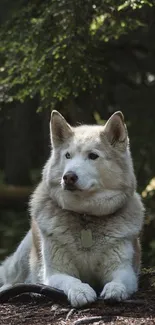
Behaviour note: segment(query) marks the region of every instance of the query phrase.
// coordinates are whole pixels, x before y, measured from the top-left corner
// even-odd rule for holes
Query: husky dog
[[[129,140],[122,112],[115,112],[104,126],[92,125],[94,126],[82,125],[72,128],[59,112],[53,110],[51,118],[51,140],[52,148],[51,155],[43,170],[42,179],[32,196],[30,203],[31,229],[21,243],[13,255],[6,259],[0,267],[0,278],[1,290],[18,283],[42,283],[64,291],[73,307],[79,307],[97,300],[97,293],[105,299],[124,300],[137,290],[141,257],[138,237],[143,225],[144,210],[140,197],[136,192],[136,183],[129,146]]]

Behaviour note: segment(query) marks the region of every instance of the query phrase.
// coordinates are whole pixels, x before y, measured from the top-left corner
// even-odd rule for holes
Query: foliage
[[[39,0],[30,2],[17,0],[14,2],[18,5],[9,20],[2,26],[0,34],[1,43],[0,48],[0,55],[2,63],[0,69],[0,75],[1,91],[0,95],[1,101],[11,102],[14,98],[23,102],[27,96],[33,98],[36,94],[40,94],[41,103],[44,107],[51,106],[53,107],[57,102],[67,98],[72,95],[76,97],[81,92],[89,91],[90,93],[99,87],[104,86],[108,87],[108,79],[109,73],[115,76],[116,72],[119,73],[118,62],[118,57],[114,55],[114,49],[117,49],[117,41],[121,40],[124,42],[126,35],[133,30],[141,29],[145,31],[147,27],[146,17],[143,14],[143,10],[147,10],[154,4],[147,0],[121,0],[117,1],[113,0],[75,0],[51,0],[43,1]],[[130,40],[130,45],[134,51],[134,46]],[[123,78],[127,79],[124,72]],[[12,1],[7,1],[8,5]]]

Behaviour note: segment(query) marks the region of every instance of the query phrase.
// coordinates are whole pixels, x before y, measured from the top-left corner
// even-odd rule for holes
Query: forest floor
[[[44,297],[35,297],[28,294],[22,295],[12,299],[11,302],[0,304],[0,325],[22,325],[20,324],[31,325],[81,325],[90,324],[99,325],[103,324],[110,325],[150,325],[155,324],[155,271],[148,270],[144,272],[141,278],[139,291],[126,302],[122,303],[108,304],[101,300],[83,308],[79,309],[74,309],[66,302],[55,302]]]

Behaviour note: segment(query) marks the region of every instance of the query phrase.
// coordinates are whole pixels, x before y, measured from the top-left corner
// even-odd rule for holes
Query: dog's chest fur
[[[111,240],[113,242],[114,238],[110,238],[110,232],[108,237],[105,217],[103,220],[101,217],[94,217],[86,215],[74,215],[76,216],[70,215],[56,216],[51,219],[51,228],[49,224],[48,231],[48,235],[51,239],[51,242],[57,242],[58,245],[66,245],[70,251],[76,252],[80,251],[80,254],[85,251],[90,252],[95,252],[99,248],[103,247],[107,244],[109,245]]]
[[[124,261],[125,264],[128,259],[132,261],[134,254],[134,249],[133,240],[138,236],[142,221],[141,214],[141,203],[136,193],[133,198],[129,200],[125,206],[114,214],[101,217],[87,215],[75,213],[71,211],[61,209],[52,202],[46,203],[46,209],[36,215],[36,221],[42,235],[41,236],[42,253],[43,260],[49,261],[49,267],[61,273],[66,273],[76,277],[93,285],[92,280],[95,282],[95,278],[100,281],[101,277],[104,277],[104,274],[109,274],[120,264],[120,260]]]
[[[104,218],[85,215],[78,215],[67,212],[62,212],[46,221],[46,230],[44,233],[45,238],[50,241],[50,251],[47,252],[52,258],[54,268],[61,272],[65,271],[90,283],[94,287],[98,287],[103,275],[103,270],[106,272],[110,271],[106,267],[108,259],[113,260],[113,269],[115,266],[120,257],[118,253],[120,250],[120,246],[122,246],[122,255],[126,254],[123,248],[125,239],[118,238],[117,225],[116,224],[112,230],[108,220],[109,216]],[[116,238],[115,235],[115,230],[116,232]],[[119,224],[118,229],[120,229]]]
[[[105,264],[108,257],[108,250],[115,239],[105,236],[104,230],[105,226],[105,221],[98,217],[94,219],[93,217],[84,215],[77,216],[67,215],[69,216],[57,217],[52,217],[51,229],[48,228],[49,231],[48,236],[51,241],[51,250],[50,254],[52,254],[53,265],[56,265],[57,270],[63,271],[67,268],[71,274],[82,279],[83,281],[87,281],[94,287],[99,286],[100,279],[99,272],[100,274],[103,267],[100,266]],[[69,262],[69,265],[65,265]]]

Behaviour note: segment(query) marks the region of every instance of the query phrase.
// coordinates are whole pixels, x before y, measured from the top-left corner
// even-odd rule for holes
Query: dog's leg
[[[139,253],[135,254],[136,252],[132,241],[127,240],[115,242],[114,248],[109,250],[108,253],[106,263],[103,270],[103,278],[104,276],[103,282],[105,285],[102,292],[101,291],[101,296],[105,299],[112,299],[120,301],[128,298],[132,294],[137,291],[138,285],[138,271],[139,269],[138,264],[140,264],[140,258],[137,259]],[[135,265],[135,258],[136,260],[136,268]]]
[[[51,242],[51,238],[46,236],[47,237],[43,237],[43,244],[42,248],[43,258],[43,283],[51,286],[57,289],[64,291],[68,298],[72,306],[79,307],[92,302],[96,300],[97,297],[95,292],[87,283],[82,283],[79,277],[79,273],[74,262],[74,258],[69,255],[65,247],[59,243],[52,241]]]
[[[130,295],[137,291],[138,284],[137,277],[132,267],[133,266],[125,266],[121,265],[120,268],[119,268],[112,272],[111,277],[111,281],[107,283],[106,283],[101,293],[101,297],[102,297],[106,300],[115,300],[119,301],[127,299]]]
[[[63,290],[63,292],[67,295],[68,299],[73,307],[80,307],[86,304],[88,304],[94,302],[97,298],[96,293],[88,284],[84,283],[83,283],[78,279],[69,275],[57,273],[52,275],[46,279],[45,284],[49,285],[57,289]]]

